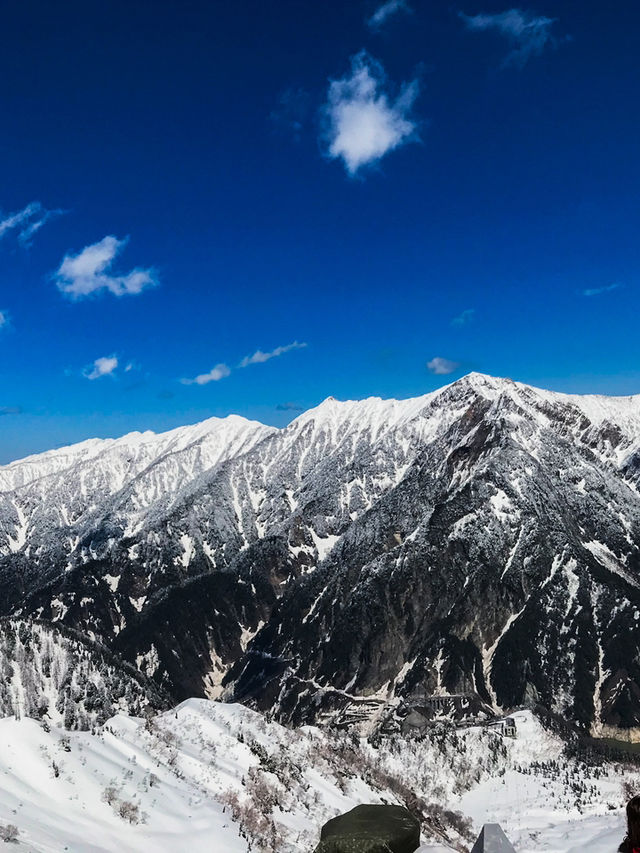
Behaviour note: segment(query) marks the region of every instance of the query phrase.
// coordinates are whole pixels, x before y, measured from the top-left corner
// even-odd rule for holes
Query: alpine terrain
[[[273,713],[280,722],[311,723],[367,706],[374,714],[412,697],[462,694],[497,712],[540,705],[597,735],[640,737],[640,397],[613,398],[552,393],[506,380],[474,374],[417,399],[342,402],[329,398],[281,430],[232,416],[161,434],[132,434],[116,440],[92,440],[0,466],[0,615],[16,620],[35,619],[82,635],[121,658],[156,685],[158,697],[230,699]],[[34,627],[39,642],[51,643],[50,628]],[[130,674],[124,688],[133,701],[137,682]]]

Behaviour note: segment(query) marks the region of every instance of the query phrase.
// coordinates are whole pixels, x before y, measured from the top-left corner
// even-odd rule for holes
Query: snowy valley
[[[602,853],[615,849],[623,834],[621,806],[628,788],[640,783],[640,772],[614,764],[588,768],[580,759],[563,756],[563,741],[543,728],[530,712],[517,713],[518,738],[505,739],[487,729],[438,727],[417,742],[391,736],[373,744],[348,733],[313,728],[287,729],[242,706],[190,699],[175,709],[145,720],[118,714],[93,734],[50,727],[27,718],[0,720],[0,825],[18,827],[16,850],[109,853],[116,850],[174,852],[187,846],[196,853],[311,852],[318,840],[319,827],[328,819],[362,802],[409,803],[423,818],[423,842],[438,849],[464,850],[484,822],[499,821],[520,853],[584,851]]]

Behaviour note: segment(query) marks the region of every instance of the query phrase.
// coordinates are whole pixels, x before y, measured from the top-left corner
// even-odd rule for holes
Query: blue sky
[[[0,100],[3,118],[0,207],[0,462],[91,436],[118,435],[133,429],[164,429],[231,411],[279,425],[325,397],[412,396],[476,370],[570,392],[640,393],[638,310],[639,111],[638,10],[632,3],[563,2],[531,5],[367,0],[191,2],[13,2],[0,12]]]

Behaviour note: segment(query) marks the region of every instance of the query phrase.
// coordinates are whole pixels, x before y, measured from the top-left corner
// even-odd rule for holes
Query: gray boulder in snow
[[[471,853],[515,853],[514,848],[508,840],[499,824],[494,823],[484,825],[472,849]]]
[[[420,826],[418,821],[405,807],[389,805],[359,805],[350,811],[327,822],[322,829],[320,843],[315,853],[415,853],[420,844]]]

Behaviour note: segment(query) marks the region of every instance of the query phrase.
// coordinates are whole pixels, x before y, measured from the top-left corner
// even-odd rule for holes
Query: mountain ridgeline
[[[193,696],[236,698],[291,723],[311,722],[362,697],[389,699],[419,693],[474,693],[497,710],[540,704],[596,734],[640,734],[640,397],[614,398],[564,395],[472,373],[443,389],[413,400],[326,401],[279,430],[234,416],[160,434],[138,433],[115,440],[92,440],[0,467],[0,616],[41,619],[93,636],[177,700]]]

